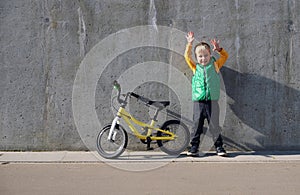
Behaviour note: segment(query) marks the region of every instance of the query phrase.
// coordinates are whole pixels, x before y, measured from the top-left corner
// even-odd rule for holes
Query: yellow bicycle
[[[157,120],[158,114],[161,110],[167,107],[171,103],[168,101],[153,101],[147,98],[141,96],[132,92],[128,92],[122,100],[121,95],[121,88],[120,84],[116,81],[114,81],[114,88],[118,90],[118,94],[117,99],[120,104],[117,114],[111,124],[105,126],[99,133],[97,137],[97,146],[98,152],[102,157],[110,159],[112,158],[116,158],[123,153],[127,146],[128,140],[128,136],[125,128],[121,126],[120,119],[123,119],[133,133],[133,135],[140,139],[143,143],[147,144],[147,149],[150,150],[151,141],[156,140],[156,142],[162,151],[170,155],[178,155],[186,149],[189,143],[190,139],[190,133],[188,128],[182,121],[175,119],[166,121],[163,125],[159,128],[155,126]],[[149,124],[140,121],[133,117],[130,113],[126,111],[126,107],[128,103],[128,99],[131,97],[134,97],[143,102],[147,105],[155,107],[155,113]],[[144,130],[146,130],[146,134],[141,134],[135,127],[133,123],[140,127]]]

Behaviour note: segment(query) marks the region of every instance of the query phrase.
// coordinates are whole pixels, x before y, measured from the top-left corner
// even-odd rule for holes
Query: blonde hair
[[[211,53],[210,46],[209,44],[203,41],[199,43],[194,47],[194,51],[195,59],[197,59],[196,50],[199,46],[200,50],[201,51],[206,50],[210,51],[208,52]]]

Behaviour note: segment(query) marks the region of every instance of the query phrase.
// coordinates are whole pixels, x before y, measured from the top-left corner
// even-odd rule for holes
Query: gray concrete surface
[[[59,152],[0,152],[0,193],[3,194],[196,194],[299,194],[300,190],[299,184],[300,170],[300,155],[296,152],[273,152],[251,153],[229,153],[229,158],[224,158],[209,154],[205,157],[195,158],[187,157],[183,156],[175,160],[154,168],[142,171],[133,171],[117,168],[108,163],[103,163],[90,152],[76,152],[63,151]],[[165,160],[160,153],[142,152],[132,153],[129,158],[116,160],[115,164],[122,164],[144,167],[151,165],[156,165]],[[134,160],[136,156],[143,157],[144,160]],[[149,159],[149,156],[159,156],[159,159]]]
[[[180,1],[167,0],[163,1],[105,0],[59,1],[53,0],[43,1],[16,0],[12,1],[0,0],[0,57],[1,61],[0,82],[0,150],[12,151],[17,150],[29,151],[44,150],[87,150],[84,139],[94,139],[98,129],[93,134],[87,133],[83,135],[79,132],[75,124],[72,107],[72,95],[75,76],[84,58],[91,56],[93,47],[111,35],[115,36],[117,32],[125,32],[129,28],[142,25],[163,26],[176,29],[183,32],[194,31],[197,39],[207,41],[213,37],[220,39],[222,45],[228,52],[230,56],[222,71],[226,92],[226,112],[223,133],[226,139],[227,148],[234,150],[300,150],[300,109],[299,54],[300,38],[299,34],[300,8],[299,1],[256,0],[252,1],[243,0],[209,1],[202,0]],[[190,82],[191,74],[183,59],[185,38],[178,40],[161,40],[157,38],[152,42],[167,42],[173,45],[182,46],[182,52],[178,53],[168,49],[148,47],[135,48],[125,51],[112,60],[99,77],[95,93],[95,108],[100,123],[104,124],[112,120],[113,112],[111,107],[112,81],[121,77],[123,73],[141,63],[152,61],[165,62],[175,68]],[[172,109],[178,112],[188,106],[179,101],[178,92],[170,90],[168,84],[172,82],[182,88],[190,88],[175,80],[170,81],[172,70],[148,68],[149,75],[156,71],[165,72],[165,85],[154,81],[131,86],[136,92],[154,99],[170,99]],[[149,118],[148,111],[133,102],[130,110],[143,116],[143,121]],[[104,50],[115,51],[120,47],[115,43],[111,48],[103,47]],[[134,139],[130,147],[139,147]],[[132,76],[142,81],[138,72]],[[128,34],[133,40],[138,35]],[[185,98],[191,99],[188,92]],[[124,86],[131,82],[125,80]]]
[[[253,152],[233,152],[229,151],[227,157],[218,157],[215,153],[209,152],[198,157],[193,157],[187,156],[184,151],[180,156],[169,156],[162,152],[140,151],[127,151],[120,156],[119,158],[110,160],[105,159],[101,157],[95,152],[71,151],[56,151],[54,152],[0,152],[0,162],[4,164],[9,163],[109,163],[125,163],[130,162],[141,163],[145,162],[149,163],[170,162],[257,162],[255,163],[263,162],[267,163],[278,162],[300,162],[300,152],[296,151],[295,152],[287,151],[275,151]]]

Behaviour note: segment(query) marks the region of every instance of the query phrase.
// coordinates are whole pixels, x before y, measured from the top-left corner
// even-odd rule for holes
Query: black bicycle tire
[[[166,147],[165,143],[164,145],[164,140],[157,140],[157,143],[161,150],[166,153],[170,155],[178,155],[182,152],[188,147],[190,139],[190,132],[187,126],[182,122],[178,120],[169,120],[164,123],[161,128],[162,130],[166,130],[168,126],[176,124],[175,125],[183,126],[182,127],[184,131],[184,133],[183,131],[185,137],[184,140],[183,144],[176,150],[172,150]],[[162,136],[162,132],[158,131],[157,134],[158,137],[160,137]]]
[[[111,153],[107,153],[101,146],[100,142],[103,137],[102,137],[106,131],[109,131],[111,127],[111,124],[108,125],[106,125],[99,133],[97,137],[97,144],[96,142],[97,147],[97,151],[100,155],[101,156],[107,159],[111,159],[119,157],[124,151],[126,149],[128,141],[128,137],[127,133],[122,126],[117,124],[115,128],[123,135],[122,145],[121,143],[120,146],[115,152]],[[106,141],[108,141],[107,139]]]

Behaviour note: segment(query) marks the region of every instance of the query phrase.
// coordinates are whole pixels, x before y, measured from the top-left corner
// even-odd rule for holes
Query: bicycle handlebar
[[[149,99],[134,93],[135,92],[131,92],[130,95],[138,99],[139,100],[140,100],[147,104],[150,104],[151,100]]]
[[[149,99],[139,95],[133,92],[128,92],[126,95],[124,100],[123,100],[120,98],[121,94],[121,88],[120,84],[116,81],[114,81],[113,86],[114,84],[114,89],[115,87],[118,91],[118,95],[117,98],[119,103],[125,105],[127,104],[127,99],[129,95],[134,97],[138,99],[139,100],[140,100],[148,105],[150,105],[152,101]]]
[[[131,94],[130,95],[138,99],[140,96],[139,95],[134,93],[135,92],[131,92]]]

